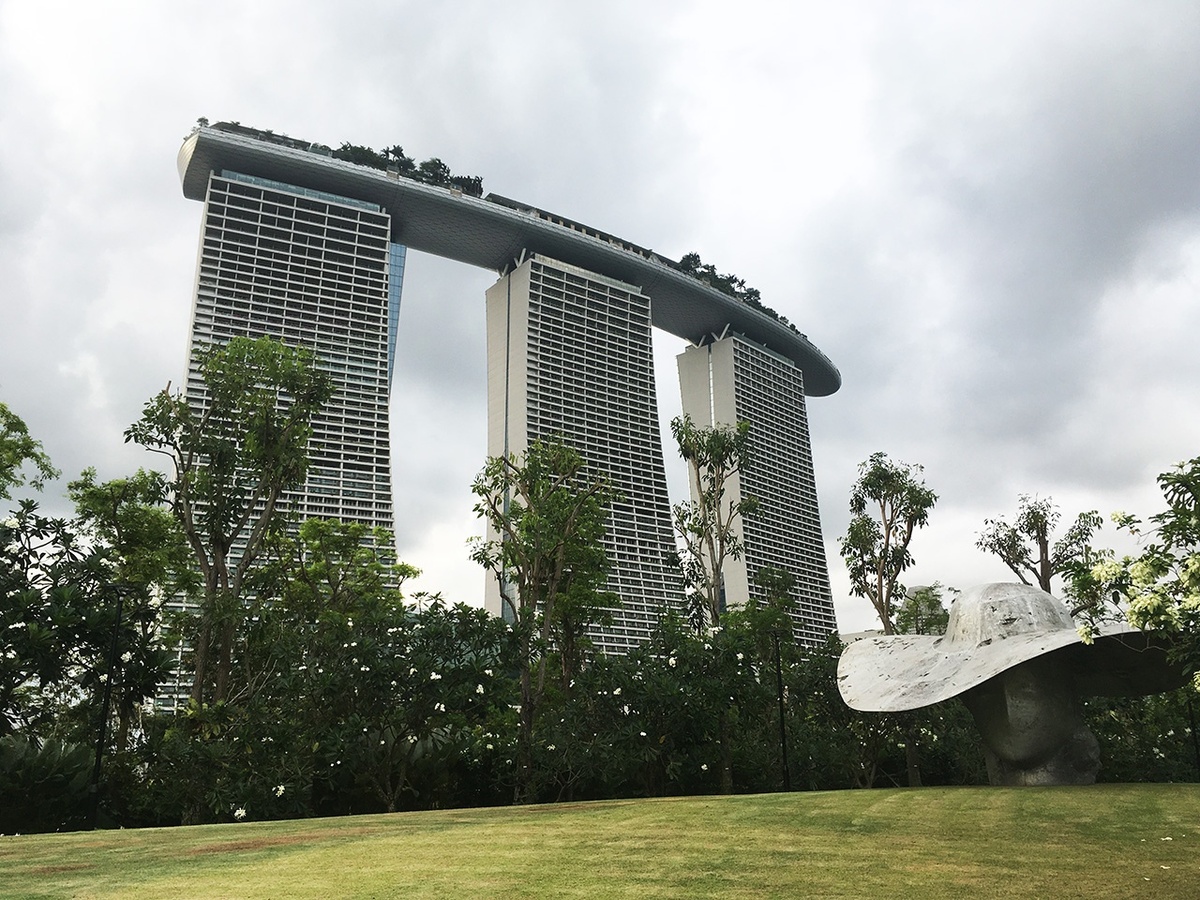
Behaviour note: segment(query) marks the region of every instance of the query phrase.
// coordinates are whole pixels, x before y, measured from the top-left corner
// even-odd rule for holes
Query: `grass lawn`
[[[1066,788],[931,788],[620,801],[142,830],[0,837],[0,898],[152,898],[765,897],[1000,898],[1200,898],[1200,785],[1102,785]]]

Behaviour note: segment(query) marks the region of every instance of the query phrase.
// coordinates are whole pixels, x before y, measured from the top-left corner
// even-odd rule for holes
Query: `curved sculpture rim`
[[[965,590],[953,603],[946,635],[881,635],[858,640],[846,647],[839,660],[837,676],[840,693],[849,707],[866,712],[899,712],[922,708],[960,695],[1021,664],[1051,653],[1062,653],[1077,692],[1083,696],[1135,696],[1170,690],[1186,682],[1185,672],[1169,663],[1162,637],[1121,625],[1108,625],[1090,646],[1084,643],[1062,601],[1029,585],[991,582]]]
[[[428,185],[387,172],[339,160],[312,151],[277,145],[203,126],[187,138],[179,151],[178,164],[185,197],[203,202],[210,171],[228,170],[289,183],[299,182],[330,193],[378,204],[392,215],[392,240],[417,250],[502,273],[525,253],[537,253],[636,285],[652,298],[652,324],[697,345],[731,329],[795,362],[804,374],[805,394],[824,397],[838,391],[842,377],[830,359],[806,338],[769,316],[670,266],[658,254],[597,230],[493,194],[481,199],[451,189]]]

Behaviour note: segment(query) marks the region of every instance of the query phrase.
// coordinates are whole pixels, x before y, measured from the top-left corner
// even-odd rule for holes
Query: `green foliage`
[[[506,626],[479,610],[423,596],[416,608],[404,602],[399,589],[416,570],[394,562],[390,535],[334,520],[307,520],[295,538],[281,537],[272,544],[270,562],[255,581],[255,595],[234,661],[241,690],[228,701],[191,705],[146,746],[147,773],[143,791],[161,795],[157,805],[180,821],[193,822],[388,811],[437,803],[457,795],[456,779],[475,762],[476,739],[493,719],[501,718],[513,700],[511,636]]]
[[[718,273],[712,264],[703,263],[698,253],[690,252],[679,259],[678,267],[681,271],[699,280],[705,281],[718,290],[743,302],[749,302],[761,309],[760,292],[756,289],[746,287],[745,280],[734,275]]]
[[[727,560],[740,558],[743,551],[738,520],[758,512],[759,502],[754,496],[734,497],[731,492],[736,478],[750,459],[752,452],[749,422],[705,428],[697,425],[686,415],[672,420],[671,427],[680,455],[688,465],[693,499],[673,506],[674,528],[683,545],[681,564],[692,619],[697,628],[716,625],[720,621],[724,605],[724,567]]]
[[[1174,637],[1173,657],[1191,673],[1200,672],[1200,460],[1200,456],[1159,475],[1157,481],[1168,507],[1149,518],[1149,529],[1131,515],[1118,516],[1119,525],[1135,534],[1144,535],[1149,541],[1137,557],[1123,559],[1118,582],[1128,590],[1128,616],[1131,623],[1142,629],[1165,632]],[[1096,575],[1105,579],[1107,571],[1115,567],[1102,562],[1096,569]]]
[[[601,607],[614,605],[616,598],[604,589],[609,564],[602,544],[610,505],[615,496],[607,479],[590,475],[580,454],[557,439],[532,443],[523,458],[507,456],[489,458],[471,487],[477,499],[474,511],[486,520],[494,539],[476,541],[470,556],[498,578],[507,618],[511,620],[517,643],[521,698],[520,702],[515,797],[519,803],[534,797],[533,730],[546,688],[548,653],[553,645],[576,657],[573,661],[564,656],[564,681],[569,685],[589,620]]]
[[[25,422],[4,403],[0,401],[0,499],[10,499],[12,490],[27,483],[39,491],[46,481],[57,477],[59,473],[51,464],[39,441],[32,438]],[[22,472],[27,468],[32,468],[34,473],[30,478]]]
[[[103,549],[111,565],[110,578],[122,595],[121,633],[115,651],[119,664],[112,680],[112,701],[116,716],[115,747],[118,753],[126,749],[143,700],[154,695],[159,684],[170,674],[171,658],[164,645],[161,599],[164,595],[189,590],[196,577],[190,567],[191,555],[182,532],[170,511],[161,505],[167,488],[162,473],[140,470],[132,477],[99,483],[94,469],[88,469],[67,487],[75,506],[78,526],[90,546]]]
[[[171,470],[164,493],[188,543],[201,576],[203,593],[194,639],[194,700],[223,700],[231,694],[231,653],[242,618],[244,583],[275,520],[282,492],[302,482],[307,466],[307,448],[313,418],[332,395],[333,381],[317,368],[312,352],[268,339],[233,338],[226,346],[208,348],[198,358],[204,385],[204,403],[195,405],[181,392],[162,391],[145,405],[141,419],[126,430],[125,437],[170,460]]]
[[[39,745],[25,735],[17,733],[0,736],[0,834],[51,832],[84,827],[89,812],[88,789],[94,751],[85,746],[52,740]]]
[[[418,785],[462,751],[476,728],[498,707],[512,700],[501,676],[510,664],[509,629],[479,609],[447,605],[438,597],[421,597],[418,610],[404,604],[400,591],[403,580],[418,574],[413,567],[394,562],[390,534],[336,521],[307,520],[295,540],[283,540],[273,572],[281,589],[256,605],[242,657],[246,683],[259,686],[251,701],[266,716],[291,719],[304,744],[311,747],[313,799],[319,809],[324,797],[358,797],[354,804],[393,811],[407,794],[433,793],[434,785]]]
[[[1101,767],[1097,780],[1105,782],[1200,782],[1200,748],[1197,731],[1197,713],[1200,701],[1191,685],[1172,691],[1140,697],[1096,697],[1085,700],[1085,716],[1101,747]]]
[[[758,289],[747,287],[744,280],[731,273],[727,274],[719,273],[712,264],[703,263],[698,253],[690,252],[683,256],[675,266],[682,272],[698,280],[704,281],[719,291],[738,300],[776,320],[793,332],[799,334],[798,329],[785,317],[761,302],[761,294]]]
[[[905,634],[944,635],[948,624],[949,613],[942,601],[944,587],[938,582],[931,585],[907,590],[896,611],[896,633]],[[950,588],[950,593],[957,594],[957,590]]]
[[[4,637],[4,652],[0,654],[0,735],[18,728],[32,736],[50,735],[54,729],[66,729],[73,723],[62,716],[72,707],[93,703],[106,675],[105,663],[116,623],[117,588],[111,582],[111,563],[105,550],[85,547],[68,521],[40,516],[33,501],[24,501],[14,515],[0,523],[0,630]],[[129,623],[123,623],[119,647],[129,653],[132,646]],[[130,658],[131,668],[136,670],[143,661]],[[84,727],[92,714],[83,712]],[[123,667],[113,677],[123,678]]]
[[[331,153],[333,157],[357,164],[378,169],[395,169],[400,175],[426,184],[457,189],[472,196],[481,197],[483,193],[482,177],[455,175],[446,164],[436,157],[425,160],[418,165],[413,158],[406,155],[400,145],[394,145],[379,152],[367,146],[344,143]]]
[[[909,548],[915,530],[927,524],[929,513],[938,497],[921,479],[922,467],[893,461],[878,451],[859,466],[859,477],[852,488],[850,500],[851,519],[846,535],[839,540],[841,554],[848,568],[852,594],[869,599],[878,614],[885,634],[894,634],[896,609],[899,597],[899,576],[914,563]]]

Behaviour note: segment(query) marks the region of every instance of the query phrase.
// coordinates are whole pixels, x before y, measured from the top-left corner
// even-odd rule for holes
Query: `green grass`
[[[664,799],[410,813],[364,817],[0,838],[0,896],[7,898],[207,898],[632,897],[645,898],[740,897],[1057,897],[1200,897],[1200,785],[1101,785],[1090,787],[1024,789],[940,788]]]

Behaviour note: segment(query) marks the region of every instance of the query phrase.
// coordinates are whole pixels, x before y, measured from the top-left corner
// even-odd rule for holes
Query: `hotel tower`
[[[764,515],[743,524],[745,559],[726,574],[726,599],[734,605],[753,595],[755,574],[763,567],[785,568],[797,579],[798,636],[815,643],[835,629],[820,532],[804,397],[833,394],[842,381],[836,367],[800,332],[769,310],[722,293],[657,253],[588,226],[495,194],[478,197],[453,184],[428,184],[402,176],[396,168],[376,168],[333,158],[328,147],[228,123],[196,128],[180,149],[179,168],[185,197],[204,202],[193,311],[188,399],[203,404],[194,351],[236,336],[268,336],[311,348],[336,385],[336,395],[314,424],[307,481],[286,499],[296,517],[319,516],[393,527],[388,411],[406,247],[492,270],[500,278],[487,292],[488,454],[520,453],[535,439],[559,435],[581,452],[593,472],[607,476],[623,498],[612,508],[606,548],[613,567],[609,587],[622,598],[610,624],[591,635],[599,648],[618,653],[645,640],[663,613],[681,602],[663,460],[651,342],[652,328],[671,333],[690,345],[679,360],[684,408],[699,425],[750,420],[756,455],[737,488],[761,499]],[[489,576],[486,605],[500,613],[499,588]]]

